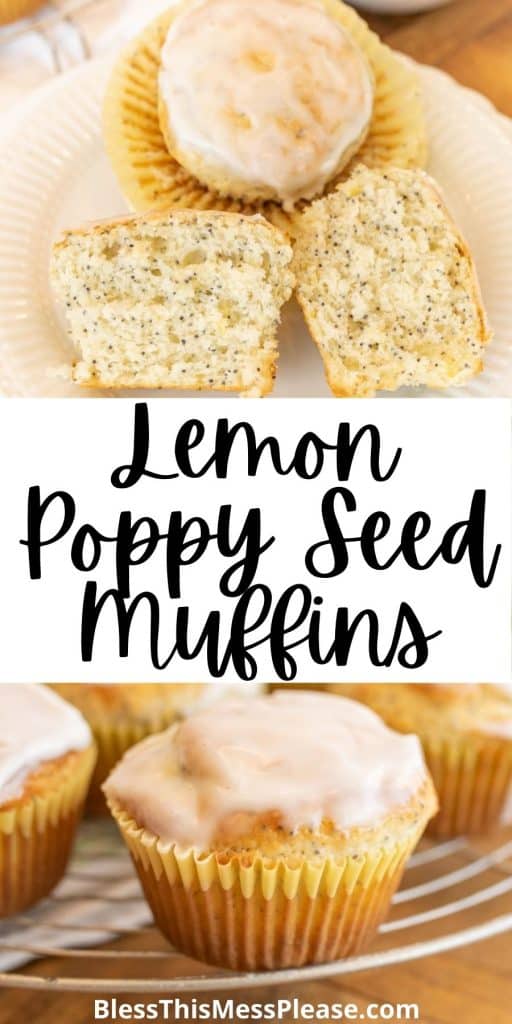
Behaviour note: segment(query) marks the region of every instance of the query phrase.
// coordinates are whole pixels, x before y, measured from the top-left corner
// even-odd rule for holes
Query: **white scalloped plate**
[[[103,59],[86,64],[42,88],[27,102],[0,141],[8,163],[0,181],[0,394],[15,396],[83,396],[81,389],[52,375],[52,369],[71,360],[73,354],[49,286],[48,263],[52,242],[63,228],[120,213],[127,209],[109,166],[102,145],[100,125],[101,102],[110,63]],[[403,389],[400,396],[512,396],[512,138],[508,125],[481,96],[457,85],[450,77],[432,68],[417,66],[423,88],[430,143],[430,170],[443,187],[450,207],[475,255],[484,300],[495,336],[487,352],[485,372],[464,388],[443,392]],[[281,353],[275,396],[329,396],[320,359],[295,304],[286,309],[281,331]],[[156,392],[179,397],[187,393]]]

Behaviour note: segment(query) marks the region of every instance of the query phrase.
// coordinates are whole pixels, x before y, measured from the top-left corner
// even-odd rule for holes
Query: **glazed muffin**
[[[509,689],[488,684],[418,684],[329,684],[329,690],[362,702],[379,714],[390,727],[402,733],[416,732],[420,738],[439,798],[440,810],[428,830],[439,837],[483,833],[498,825],[512,790],[512,695]]]
[[[365,948],[385,915],[407,859],[438,805],[417,737],[394,734],[372,712],[357,703],[328,695],[283,690],[251,701],[250,709],[241,701],[223,702],[132,748],[114,770],[104,787],[109,806],[129,849],[157,925],[180,951],[204,961],[239,970],[274,969],[334,960]]]
[[[44,5],[45,0],[0,0],[0,25],[4,25],[21,18],[27,17],[32,14]]]
[[[0,745],[0,918],[18,913],[48,895],[63,875],[70,855],[77,825],[80,819],[96,755],[90,730],[82,715],[42,685],[0,684],[0,720],[2,724],[2,741]]]
[[[305,0],[268,0],[258,7],[250,0],[202,0],[183,4],[173,20],[162,49],[158,85],[160,126],[170,154],[205,186],[225,196],[237,197],[246,201],[273,200],[291,208],[299,200],[321,193],[327,182],[341,172],[367,136],[373,109],[374,81],[367,58],[346,30],[324,7]]]
[[[295,203],[319,194],[349,172],[355,160],[362,159],[368,166],[423,166],[426,159],[426,138],[422,106],[415,74],[373,34],[352,8],[337,0],[269,0],[259,7],[248,0],[188,0],[169,9],[148,26],[120,58],[108,86],[104,114],[104,134],[107,151],[126,197],[135,210],[176,207],[260,212],[279,225],[289,228]]]
[[[101,789],[102,784],[114,766],[127,749],[149,735],[160,732],[192,711],[196,707],[203,707],[212,701],[232,692],[227,684],[181,683],[170,684],[160,683],[117,684],[83,683],[47,684],[63,698],[73,704],[89,723],[98,751],[98,756],[89,791],[86,806],[87,813],[94,815],[108,813]],[[251,683],[243,688],[240,683],[240,692],[251,695],[256,691]]]

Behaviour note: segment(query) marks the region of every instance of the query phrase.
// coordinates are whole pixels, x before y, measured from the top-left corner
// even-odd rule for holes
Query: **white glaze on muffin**
[[[104,787],[108,799],[118,802],[144,827],[168,842],[205,848],[221,826],[224,836],[246,829],[249,818],[275,811],[285,829],[314,828],[327,819],[339,830],[379,825],[391,812],[408,804],[428,777],[417,737],[399,735],[388,729],[372,711],[354,702],[324,694],[283,690],[247,703],[238,701],[223,702],[134,747],[116,767]]]
[[[90,747],[92,740],[91,733],[82,715],[72,706],[42,685],[13,683],[0,685],[0,718],[2,725],[0,741],[0,805],[18,797],[22,792],[25,778],[42,763],[59,758],[68,753]]]
[[[184,166],[208,185],[225,194],[274,198],[291,207],[299,198],[310,198],[321,192],[328,181],[343,168],[364,141],[373,111],[373,78],[365,57],[346,30],[315,0],[267,0],[261,5],[248,0],[198,0],[184,5],[171,24],[161,56],[159,87],[162,127],[171,151]]]

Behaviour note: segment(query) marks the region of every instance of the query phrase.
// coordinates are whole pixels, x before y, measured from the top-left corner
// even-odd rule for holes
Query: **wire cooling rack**
[[[253,973],[224,972],[184,957],[168,945],[154,927],[127,854],[110,822],[87,822],[82,828],[73,860],[66,877],[53,894],[30,913],[3,922],[0,928],[0,986],[58,991],[95,992],[192,992],[249,988],[280,983],[296,983],[396,964],[450,950],[512,930],[512,828],[484,840],[456,839],[440,843],[425,841],[408,865],[400,891],[395,896],[389,919],[384,923],[369,953],[340,961],[298,969]]]

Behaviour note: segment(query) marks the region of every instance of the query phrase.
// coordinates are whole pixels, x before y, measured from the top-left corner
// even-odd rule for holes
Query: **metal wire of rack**
[[[168,945],[153,926],[130,861],[109,822],[85,823],[67,877],[49,898],[31,912],[3,923],[0,929],[0,987],[79,992],[91,992],[197,993],[303,982],[398,964],[454,949],[512,930],[512,830],[500,832],[490,839],[476,841],[463,838],[437,843],[425,842],[409,863],[402,887],[396,895],[390,915],[369,953],[331,963],[296,969],[241,974],[211,967],[186,958]]]

